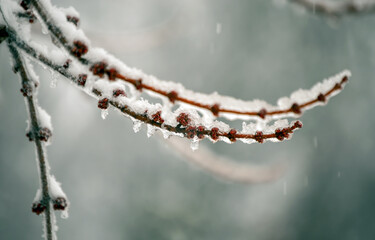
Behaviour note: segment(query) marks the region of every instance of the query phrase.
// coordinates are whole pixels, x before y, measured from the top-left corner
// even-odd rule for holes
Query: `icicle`
[[[195,137],[191,142],[190,146],[193,151],[194,151],[198,150],[199,146],[199,139]]]
[[[139,120],[135,120],[134,118],[133,123],[133,129],[135,133],[139,132],[141,128],[142,124],[143,123]]]
[[[58,77],[56,73],[57,72],[51,71],[51,78],[50,87],[52,88],[56,88],[57,84],[57,79]]]
[[[101,116],[103,120],[105,120],[109,113],[108,114],[108,109],[102,109],[101,112]]]
[[[155,127],[151,125],[147,125],[147,137],[151,137],[155,132],[156,128]]]

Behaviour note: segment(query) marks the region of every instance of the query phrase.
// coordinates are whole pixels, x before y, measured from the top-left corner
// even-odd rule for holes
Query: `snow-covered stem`
[[[207,136],[214,140],[218,140],[218,138],[223,137],[228,138],[228,140],[233,142],[237,139],[252,139],[260,143],[268,139],[277,139],[281,141],[288,138],[293,133],[295,129],[301,128],[303,126],[298,120],[289,126],[282,127],[281,129],[275,129],[273,133],[265,133],[258,131],[251,134],[238,133],[232,130],[227,132],[217,129],[217,131],[206,129],[199,130],[198,128],[194,129],[195,135],[203,137]],[[183,126],[179,125],[175,126],[169,125],[155,119],[143,113],[140,114],[134,111],[128,106],[115,100],[111,100],[106,98],[102,98],[103,92],[99,89],[93,87],[92,93],[102,100],[105,99],[111,105],[119,110],[126,115],[150,125],[163,129],[176,134],[182,134],[183,136],[187,136],[191,130],[188,126]],[[17,33],[13,30],[9,28],[9,38],[21,49],[30,56],[39,61],[48,67],[64,76],[80,87],[79,77],[72,74],[62,66],[56,64],[46,56],[36,50],[18,37]],[[329,95],[333,92],[341,88],[341,84],[326,94]],[[346,82],[347,78],[343,78],[342,85]]]
[[[318,14],[337,17],[341,17],[347,15],[357,15],[369,13],[375,13],[375,0],[346,0],[340,1],[328,0],[330,1],[322,0],[290,0],[291,2],[299,5],[310,11]]]
[[[308,109],[327,101],[331,95],[326,92],[332,92],[331,89],[316,94],[315,99],[311,98],[302,100],[292,97],[286,100],[281,98],[278,102],[278,106],[274,106],[264,101],[259,100],[245,101],[226,96],[222,96],[216,93],[210,94],[205,94],[196,92],[186,89],[180,84],[160,80],[152,76],[147,75],[136,69],[131,69],[119,60],[107,53],[102,49],[90,47],[90,42],[83,32],[62,16],[62,11],[51,5],[49,1],[30,0],[38,18],[48,29],[53,38],[74,58],[89,68],[93,75],[112,81],[119,80],[131,85],[140,93],[143,89],[146,94],[163,99],[168,99],[171,104],[188,105],[196,109],[201,109],[210,112],[215,117],[224,117],[230,120],[239,119],[245,120],[254,119],[258,120],[262,119],[267,121],[289,117],[299,117]],[[345,72],[342,77],[347,79],[351,75]],[[319,100],[319,95],[324,101]]]
[[[26,99],[26,106],[28,113],[30,121],[30,130],[27,136],[35,142],[37,156],[39,169],[39,173],[42,192],[42,198],[40,202],[41,206],[44,210],[45,228],[45,236],[47,240],[53,240],[53,225],[51,213],[51,205],[52,199],[50,195],[49,176],[48,164],[45,152],[44,143],[42,143],[42,139],[47,139],[45,138],[49,136],[42,136],[41,131],[43,128],[40,123],[41,121],[37,112],[36,100],[34,93],[35,84],[33,80],[31,80],[21,55],[11,41],[8,41],[8,46],[11,54],[14,61],[14,69],[20,76],[22,84],[22,88],[21,91]]]

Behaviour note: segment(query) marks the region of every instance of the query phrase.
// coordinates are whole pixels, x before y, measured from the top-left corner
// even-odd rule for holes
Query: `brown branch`
[[[221,107],[219,103],[211,104],[213,105],[204,104],[194,100],[179,96],[179,94],[175,91],[167,91],[145,84],[143,80],[127,77],[119,73],[117,69],[113,68],[108,68],[106,61],[97,62],[93,62],[90,60],[82,57],[82,55],[86,54],[89,50],[86,44],[81,41],[77,40],[73,42],[73,46],[71,46],[61,29],[54,23],[52,18],[47,15],[49,14],[41,3],[37,0],[31,0],[31,2],[41,19],[48,28],[51,33],[64,47],[68,52],[83,64],[89,66],[93,74],[103,78],[106,74],[111,82],[112,81],[119,79],[131,84],[139,91],[144,89],[168,98],[172,104],[178,101],[192,106],[211,111],[215,117],[222,113],[237,114],[237,115],[258,117],[264,120],[267,116],[276,117],[290,113],[295,115],[293,116],[300,116],[303,112],[303,110],[308,108],[318,102],[325,102],[334,91],[341,89],[343,85],[347,82],[348,77],[344,76],[339,86],[335,86],[326,92],[322,92],[317,98],[300,104],[294,103],[288,108],[279,110],[269,111],[263,108],[258,111],[243,111],[228,109]],[[323,101],[318,97],[322,95],[325,97]],[[299,1],[304,2],[303,0],[292,0],[299,2]]]
[[[154,117],[150,118],[147,114],[140,114],[133,111],[127,106],[106,98],[103,98],[99,100],[98,108],[106,109],[109,103],[110,104],[125,114],[152,126],[167,130],[174,133],[186,136],[187,138],[191,138],[195,136],[199,138],[209,137],[215,141],[220,137],[225,137],[234,142],[238,139],[252,139],[260,143],[264,143],[264,140],[275,138],[281,141],[289,138],[290,134],[292,134],[294,130],[302,127],[301,123],[297,121],[289,127],[278,129],[273,133],[265,134],[263,132],[259,131],[254,134],[245,134],[237,133],[237,130],[233,129],[228,132],[223,132],[216,128],[207,129],[202,126],[191,126],[189,123],[185,124],[177,119],[179,123],[177,126],[168,125],[159,120]],[[32,57],[69,79],[80,87],[82,87],[82,83],[80,79],[82,79],[82,73],[81,77],[72,75],[67,69],[54,63],[47,57],[37,51],[22,40],[18,36],[13,30],[9,30],[9,37],[19,48],[23,50]],[[102,92],[98,89],[92,89],[92,93],[99,98],[102,98]]]
[[[38,162],[39,164],[40,181],[42,189],[42,198],[40,202],[32,209],[37,213],[44,212],[45,216],[46,238],[49,240],[53,240],[53,226],[51,216],[51,197],[49,193],[49,184],[48,180],[49,176],[47,165],[47,161],[42,141],[46,141],[46,136],[41,135],[41,131],[43,128],[40,124],[38,117],[34,95],[34,86],[33,82],[28,75],[27,71],[25,67],[24,62],[18,51],[11,41],[8,40],[8,46],[11,54],[14,60],[15,68],[16,72],[20,75],[22,86],[21,91],[26,99],[26,103],[28,112],[30,118],[30,122],[31,128],[28,137],[34,141],[36,146]]]

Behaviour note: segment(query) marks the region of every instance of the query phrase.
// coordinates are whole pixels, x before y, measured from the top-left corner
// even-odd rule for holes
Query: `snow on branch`
[[[55,222],[55,217],[53,211],[51,211],[51,203],[54,210],[60,210],[64,211],[64,216],[67,216],[68,200],[60,185],[49,172],[49,164],[46,156],[45,143],[47,143],[52,135],[52,127],[49,114],[39,106],[35,97],[36,95],[37,81],[31,78],[34,74],[32,67],[30,64],[19,52],[12,41],[8,41],[8,46],[14,62],[14,71],[19,74],[21,81],[22,88],[20,90],[25,99],[27,109],[29,116],[29,124],[26,136],[30,139],[28,140],[35,142],[40,180],[40,188],[37,192],[34,202],[32,206],[32,211],[38,215],[44,212],[45,228],[45,239],[49,240],[56,239],[55,232],[57,229]]]
[[[311,89],[311,92],[298,92],[292,93],[290,98],[280,98],[276,107],[262,100],[245,101],[226,96],[222,96],[216,93],[206,94],[195,92],[184,88],[181,84],[160,80],[153,76],[148,75],[137,69],[130,68],[103,49],[92,47],[89,40],[81,29],[77,29],[77,25],[68,20],[73,17],[67,14],[62,10],[51,5],[49,0],[38,1],[36,0],[30,0],[33,6],[39,19],[46,27],[56,40],[75,58],[81,63],[89,67],[93,74],[100,78],[105,78],[109,81],[114,81],[118,79],[127,83],[131,86],[134,91],[142,92],[142,90],[151,96],[161,98],[164,102],[168,101],[172,104],[179,103],[190,106],[210,114],[214,117],[224,117],[231,120],[238,119],[248,120],[251,119],[264,119],[268,120],[277,119],[288,117],[299,117],[305,110],[310,108],[320,102],[325,102],[331,96],[326,92],[330,92],[333,87],[329,82],[319,85],[319,88]],[[348,78],[351,74],[345,70],[339,78]],[[324,101],[317,100],[320,95],[324,95]],[[304,95],[303,99],[296,96]],[[74,17],[78,19],[77,14]]]
[[[341,1],[327,0],[329,1],[323,0],[289,0],[293,3],[295,3],[303,7],[312,12],[324,15],[331,16],[339,17],[347,15],[356,15],[370,13],[375,13],[375,0],[345,0]]]
[[[48,0],[39,1],[31,0],[30,4],[35,8],[35,14],[43,26],[47,28],[55,40],[69,53],[72,58],[59,48],[52,53],[32,41],[27,41],[28,37],[23,37],[13,30],[9,30],[10,35],[16,44],[28,54],[65,76],[84,89],[86,93],[99,98],[98,107],[103,109],[103,118],[107,114],[106,110],[110,104],[132,118],[135,123],[137,130],[142,123],[148,124],[148,136],[152,135],[156,128],[161,129],[167,138],[170,134],[189,138],[196,142],[206,137],[214,142],[221,140],[230,143],[240,140],[246,143],[258,142],[262,143],[267,140],[276,141],[281,141],[290,137],[294,130],[303,126],[299,121],[290,124],[284,119],[276,122],[271,126],[267,127],[265,123],[275,119],[300,116],[306,110],[318,105],[323,105],[343,88],[351,74],[346,70],[316,85],[309,90],[299,90],[292,93],[290,97],[279,98],[277,107],[260,100],[244,101],[230,97],[222,96],[216,93],[209,95],[194,92],[186,89],[180,84],[158,80],[157,78],[145,74],[139,70],[130,68],[102,49],[91,47],[82,30],[77,28],[78,14],[71,10],[73,16],[66,16],[66,12],[51,5]],[[236,130],[225,123],[216,119],[218,116],[225,117],[230,120],[241,119],[247,120],[251,119],[262,120],[263,124],[244,123],[242,130]],[[138,98],[141,91],[162,99],[164,104],[153,104]],[[175,112],[171,110],[173,104],[181,105]],[[26,9],[30,12],[31,6],[27,5]],[[74,18],[74,23],[70,20]]]
[[[341,91],[352,74],[347,69],[315,85],[309,90],[297,90],[288,97],[281,97],[274,106],[262,100],[245,101],[215,93],[205,94],[192,91],[177,83],[160,80],[137,69],[129,67],[103,49],[91,46],[90,41],[78,26],[80,21],[78,12],[71,7],[66,9],[58,8],[52,5],[49,0],[23,0],[19,3],[9,0],[0,0],[1,11],[6,25],[0,25],[0,43],[6,39],[11,54],[14,60],[14,71],[20,75],[22,87],[21,92],[25,98],[30,117],[27,137],[36,144],[41,187],[37,192],[32,208],[33,213],[45,215],[45,238],[49,240],[55,239],[55,221],[52,209],[57,210],[66,210],[69,204],[65,194],[54,177],[49,174],[49,166],[45,154],[45,147],[52,135],[52,127],[49,115],[39,106],[34,98],[39,81],[29,61],[31,59],[68,79],[84,92],[98,100],[97,105],[102,111],[102,118],[106,117],[110,105],[133,120],[135,132],[139,131],[142,124],[147,125],[147,134],[150,138],[158,128],[166,139],[173,135],[189,139],[193,150],[197,150],[199,141],[207,137],[211,142],[223,141],[229,143],[240,141],[248,144],[269,141],[277,142],[290,139],[295,130],[303,127],[299,120],[290,123],[287,119],[300,117],[305,111],[319,105],[325,105],[329,99]],[[284,169],[279,166],[260,169],[249,166],[240,166],[226,160],[217,160],[218,157],[204,150],[199,154],[191,154],[184,151],[179,142],[174,141],[171,145],[185,156],[190,161],[217,176],[235,181],[246,182],[262,182],[276,179]],[[306,0],[291,0],[294,2],[311,6],[323,12],[336,14],[342,12],[359,11],[360,8],[356,1],[349,5],[339,4],[335,6],[322,2]],[[43,32],[49,32],[53,45],[46,46],[32,40],[30,24],[36,23],[36,19],[40,22]],[[231,121],[240,119],[253,122],[243,122],[242,129],[235,129],[218,117]],[[152,98],[161,99],[163,104],[153,103],[139,97],[143,91]],[[369,10],[373,6],[368,4]]]

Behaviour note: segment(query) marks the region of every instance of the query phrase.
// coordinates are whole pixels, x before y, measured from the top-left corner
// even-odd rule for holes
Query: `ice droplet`
[[[147,125],[147,137],[151,137],[155,132],[155,130],[156,130],[154,126],[150,125]]]
[[[102,109],[101,112],[101,116],[103,120],[107,118],[105,117],[107,117],[109,113],[108,114],[108,109]]]
[[[142,122],[138,120],[134,120],[133,123],[133,129],[135,133],[139,132],[141,128],[142,124]]]
[[[191,142],[190,146],[193,151],[196,151],[199,147],[199,140],[195,138],[191,141]]]
[[[68,210],[66,208],[63,212],[62,210],[60,217],[64,219],[67,219],[69,216]]]

